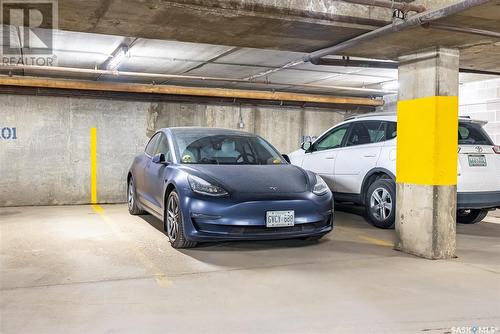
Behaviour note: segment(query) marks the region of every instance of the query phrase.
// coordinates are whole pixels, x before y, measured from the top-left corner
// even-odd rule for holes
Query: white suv
[[[375,226],[382,228],[393,228],[395,220],[395,198],[396,142],[397,117],[395,113],[374,113],[365,115],[352,117],[326,131],[313,142],[302,143],[302,149],[288,154],[292,163],[321,175],[334,193],[337,202],[350,202],[365,205],[367,216]],[[486,122],[460,118],[459,123],[459,148],[457,212],[457,221],[461,223],[477,223],[487,215],[488,210],[500,207],[500,146],[495,146],[483,128]]]

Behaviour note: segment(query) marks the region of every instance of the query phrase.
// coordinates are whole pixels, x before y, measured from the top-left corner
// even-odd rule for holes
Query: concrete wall
[[[245,124],[244,130],[261,134],[284,153],[297,149],[303,135],[315,136],[344,119],[344,113],[296,108],[243,106],[207,105],[176,103],[156,103],[103,99],[9,95],[0,95],[0,130],[5,127],[16,128],[16,139],[0,139],[0,206],[80,204],[90,202],[90,128],[97,127],[98,197],[100,203],[124,202],[125,198],[125,176],[134,156],[142,151],[150,135],[157,129],[162,127],[196,125],[214,127],[236,128],[241,118]]]
[[[496,144],[500,144],[500,78],[491,80],[474,82],[461,85],[460,87],[459,112],[460,115],[469,116],[475,119],[479,119],[488,121],[488,124],[484,127]]]

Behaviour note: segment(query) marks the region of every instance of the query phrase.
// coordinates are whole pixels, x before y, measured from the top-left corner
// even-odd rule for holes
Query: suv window
[[[459,123],[458,134],[458,139],[459,145],[493,145],[491,140],[486,133],[482,127],[478,124],[468,122]]]
[[[387,140],[390,140],[396,138],[397,134],[397,123],[395,122],[387,122],[387,132],[386,136]]]
[[[155,154],[163,153],[167,162],[171,162],[171,153],[167,137],[162,133],[159,138],[157,147],[154,154],[157,155]]]
[[[349,127],[349,125],[345,125],[334,129],[318,140],[314,145],[314,151],[319,151],[336,148],[341,146],[344,138]]]
[[[381,142],[386,140],[386,129],[387,123],[384,121],[360,121],[354,123],[349,134],[347,142],[347,146],[354,146],[375,143]]]
[[[158,133],[152,137],[146,147],[145,152],[148,156],[153,156],[155,151],[160,134],[161,133]]]

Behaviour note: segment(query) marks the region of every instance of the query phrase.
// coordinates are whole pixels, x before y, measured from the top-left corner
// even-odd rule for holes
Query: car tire
[[[166,232],[172,247],[177,249],[190,248],[195,247],[197,243],[193,241],[188,241],[185,235],[182,211],[180,208],[180,202],[178,193],[174,189],[169,195],[166,203],[164,218],[164,228]]]
[[[471,209],[469,210],[458,210],[457,213],[457,222],[461,224],[475,224],[480,222],[487,216],[488,212],[488,210],[480,209]]]
[[[130,177],[127,188],[127,195],[128,209],[130,214],[133,215],[141,215],[146,213],[146,212],[142,210],[139,206],[136,195],[136,190],[134,182],[133,177]]]
[[[386,179],[378,179],[369,186],[365,199],[365,204],[366,214],[368,218],[373,225],[379,228],[386,229],[392,229],[395,225],[396,193],[394,180]]]

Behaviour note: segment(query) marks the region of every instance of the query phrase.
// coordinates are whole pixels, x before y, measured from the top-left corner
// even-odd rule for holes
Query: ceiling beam
[[[338,104],[347,105],[370,106],[374,107],[383,105],[383,101],[379,99],[348,97],[341,97],[325,95],[307,94],[273,91],[250,90],[212,88],[191,87],[164,85],[156,85],[121,83],[117,83],[86,81],[51,79],[32,78],[24,77],[6,77],[0,77],[0,86],[11,86],[64,89],[118,92],[159,94],[174,95],[197,96],[229,98],[235,98],[259,100],[282,101],[291,101],[309,103],[318,103],[338,105]]]
[[[40,77],[50,77],[49,73],[58,74],[63,74],[67,75],[66,79],[80,79],[71,77],[71,75],[82,74],[98,75],[96,81],[103,75],[107,75],[116,78],[141,78],[148,79],[148,83],[159,85],[165,84],[169,80],[174,79],[195,81],[199,81],[199,87],[204,82],[226,82],[231,84],[240,83],[248,84],[249,82],[243,79],[219,77],[191,76],[187,75],[155,73],[118,71],[65,67],[49,66],[25,65],[0,65],[0,73],[8,71],[9,74],[18,75],[15,71],[22,70],[28,70],[43,71],[45,75]],[[333,90],[347,92],[344,94],[353,93],[362,93],[368,96],[379,96],[387,94],[397,93],[398,92],[378,89],[369,89],[361,87],[341,86],[334,85],[302,84],[295,84],[283,82],[265,81],[252,81],[251,84],[260,85],[264,87],[271,85],[274,86],[282,86],[280,89],[291,88],[308,88]],[[347,73],[340,73],[344,75]]]

